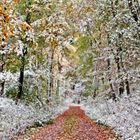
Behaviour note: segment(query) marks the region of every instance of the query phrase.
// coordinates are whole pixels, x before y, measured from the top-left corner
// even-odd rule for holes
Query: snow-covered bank
[[[0,140],[8,140],[14,135],[18,132],[20,132],[24,131],[26,127],[32,125],[36,122],[43,122],[51,119],[57,116],[57,114],[64,112],[67,108],[63,105],[57,105],[52,107],[45,111],[43,110],[38,110],[38,111],[32,107],[26,106],[22,104],[18,105],[19,106],[15,105],[15,102],[9,99],[5,98],[0,98]]]
[[[140,140],[140,91],[137,90],[137,91],[130,96],[123,95],[125,96],[119,99],[121,100],[115,102],[111,100],[107,100],[102,97],[101,98],[97,98],[94,100],[90,98],[85,102],[81,103],[83,104],[82,107],[85,111],[88,116],[94,119],[97,119],[97,121],[101,121],[101,122],[106,124],[110,126],[119,134],[123,136],[125,140]]]
[[[74,98],[66,98],[62,104],[60,105],[54,105],[53,107],[47,108],[49,109],[45,111],[43,110],[36,110],[32,107],[26,106],[22,104],[21,104],[17,106],[14,101],[11,100],[6,98],[0,98],[0,140],[8,140],[15,134],[20,131],[20,132],[24,131],[26,127],[31,125],[35,123],[36,122],[45,122],[48,120],[52,119],[58,115],[59,114],[65,111],[70,106],[81,106],[82,109],[85,110],[86,114],[93,119],[106,124],[112,127],[119,134],[123,136],[125,140],[140,140],[140,91],[137,90],[137,91],[129,96],[124,95],[124,97],[120,98],[119,101],[115,102],[111,100],[107,100],[104,96],[98,97],[94,100],[91,98],[89,98],[85,101],[81,101],[81,104],[77,104],[73,103]]]

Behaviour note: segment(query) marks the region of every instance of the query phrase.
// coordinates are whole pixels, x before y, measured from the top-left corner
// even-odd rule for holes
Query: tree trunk
[[[54,61],[53,63],[54,59],[54,55],[55,49],[52,50],[51,61],[50,74],[51,74],[50,81],[51,94],[53,91],[53,85],[54,87],[53,83],[54,85],[53,81],[54,83],[53,72],[53,67]]]
[[[51,61],[50,57],[48,53],[47,60],[48,61],[48,64],[47,65],[48,65],[48,74],[47,74],[47,98],[50,97],[51,94],[51,87],[50,86],[51,85],[50,82],[51,82],[51,78],[50,78],[51,77],[51,71],[50,72],[51,62],[50,61]],[[48,100],[48,99],[47,99]]]
[[[115,59],[116,60],[118,75],[121,71],[121,59],[120,54],[122,50],[122,49],[120,46],[117,50],[117,55]],[[124,86],[125,86],[123,81],[121,77],[121,81],[119,85],[119,95],[121,96],[124,92]]]
[[[0,72],[3,72],[4,70],[4,66],[5,64],[4,59],[4,55],[3,53],[1,57],[2,63]],[[1,86],[0,95],[2,96],[4,93],[5,81],[1,81],[3,82],[0,84]]]
[[[128,73],[127,76],[125,80],[125,83],[127,95],[131,94],[130,93],[130,86],[128,78]],[[125,70],[124,64],[122,59],[122,55],[121,58],[121,66],[124,72],[127,73],[126,68]]]
[[[127,95],[130,95],[130,85],[128,80],[127,78],[125,82],[126,86]]]
[[[2,96],[4,94],[5,82],[4,80],[1,84],[1,88],[0,95]]]
[[[119,95],[121,96],[124,92],[124,86],[125,86],[123,81],[121,81],[119,85]]]
[[[25,55],[26,53],[24,51],[26,50],[23,50],[23,57],[22,55],[21,58],[21,64],[20,73],[19,82],[18,93],[16,99],[16,105],[18,103],[21,98],[23,94],[23,88],[24,74],[25,60]]]
[[[111,82],[111,78],[110,69],[111,68],[110,59],[108,59],[107,62],[109,75],[108,81],[109,81],[110,88],[111,92],[111,96],[114,101],[116,98],[116,96],[113,85]]]
[[[58,63],[57,61],[58,65],[58,70],[57,83],[57,90],[56,94],[59,95],[59,94],[60,90],[59,92],[60,88],[60,83],[59,76],[61,73],[61,71],[62,67],[59,61],[59,53],[58,55]]]
[[[48,76],[47,85],[48,83],[47,92],[47,96],[50,97],[52,93],[53,85],[53,65],[54,53],[55,49],[52,49],[51,51],[51,55],[50,57],[48,53]]]
[[[110,88],[111,96],[114,101],[116,98],[116,96],[114,88],[112,83],[111,82],[112,78],[111,80],[110,68],[111,70],[111,61],[109,57],[107,60],[108,76],[108,80]],[[110,44],[109,39],[109,35],[107,33],[107,37],[108,45]]]
[[[24,45],[22,52],[23,53],[21,57],[21,62],[20,73],[19,82],[18,93],[16,99],[16,105],[18,103],[21,98],[23,94],[23,89],[24,75],[25,61],[25,57],[27,53],[27,49]],[[31,0],[28,0],[28,7],[27,8],[28,12],[26,17],[26,21],[29,25],[30,24],[31,12],[30,13],[31,4]],[[26,42],[27,41],[23,42],[26,43]]]

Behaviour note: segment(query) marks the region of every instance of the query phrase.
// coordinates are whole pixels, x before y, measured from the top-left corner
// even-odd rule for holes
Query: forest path
[[[54,119],[52,124],[47,125],[40,129],[36,134],[32,136],[30,140],[109,140],[109,138],[113,138],[115,135],[115,134],[111,129],[107,127],[107,128],[97,124],[97,123],[92,120],[87,116],[86,116],[84,111],[79,107],[81,106],[70,106],[68,110],[66,110],[63,114],[59,115],[56,119]]]

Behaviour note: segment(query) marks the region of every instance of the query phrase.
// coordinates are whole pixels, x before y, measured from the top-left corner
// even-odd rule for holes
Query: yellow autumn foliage
[[[21,29],[25,32],[29,31],[30,27],[30,25],[26,22],[22,22],[20,25]]]

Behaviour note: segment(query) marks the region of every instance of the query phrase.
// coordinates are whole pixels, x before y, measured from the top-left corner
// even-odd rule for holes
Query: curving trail
[[[94,122],[89,117],[85,115],[84,111],[79,107],[75,107],[71,106],[69,109],[55,119],[54,118],[53,124],[51,124],[47,125],[42,128],[33,136],[32,136],[30,140],[109,140],[109,138],[111,138],[115,137],[115,133],[109,128],[106,128],[99,125]]]

